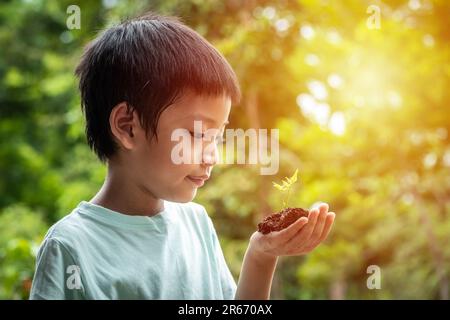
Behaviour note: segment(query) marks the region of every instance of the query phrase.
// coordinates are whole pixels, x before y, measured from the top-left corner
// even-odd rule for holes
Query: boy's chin
[[[167,197],[166,200],[174,202],[183,203],[191,202],[195,197],[197,192],[197,188],[182,188],[184,189],[179,191],[176,195],[172,195],[171,197]]]

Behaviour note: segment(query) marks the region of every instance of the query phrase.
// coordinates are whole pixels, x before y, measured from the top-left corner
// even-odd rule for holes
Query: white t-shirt
[[[236,284],[228,268],[212,222],[203,206],[193,202],[179,203],[164,201],[164,210],[151,217],[125,215],[88,202],[82,201],[71,213],[50,228],[38,252],[30,299],[235,299]]]

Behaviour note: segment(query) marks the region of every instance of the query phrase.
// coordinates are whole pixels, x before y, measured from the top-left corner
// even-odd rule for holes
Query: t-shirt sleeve
[[[223,297],[226,300],[231,300],[235,299],[235,295],[237,288],[237,286],[233,276],[230,271],[226,262],[217,234],[212,221],[208,215],[208,220],[211,234],[213,247],[214,247],[215,255],[218,261]]]
[[[30,296],[30,300],[52,300],[75,299],[84,299],[84,289],[81,280],[80,268],[75,262],[67,249],[58,240],[51,238],[46,238],[39,249],[37,256],[35,274],[33,280]]]

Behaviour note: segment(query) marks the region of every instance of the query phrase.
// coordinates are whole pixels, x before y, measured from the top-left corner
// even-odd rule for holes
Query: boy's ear
[[[117,141],[123,148],[128,149],[132,149],[136,142],[135,136],[137,132],[140,128],[140,123],[136,111],[125,102],[121,102],[112,109],[109,120],[111,131],[113,135]]]

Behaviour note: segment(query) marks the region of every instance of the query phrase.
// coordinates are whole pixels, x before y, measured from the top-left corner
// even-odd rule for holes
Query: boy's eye
[[[191,132],[190,130],[190,135],[195,139],[204,139],[205,137],[205,133],[201,133]],[[223,143],[225,141],[225,137],[222,135],[217,135],[219,136],[215,137],[215,142],[219,144],[219,143]]]
[[[196,139],[203,139],[204,137],[204,133],[192,132],[190,131],[191,136],[195,138]]]

